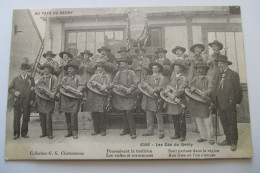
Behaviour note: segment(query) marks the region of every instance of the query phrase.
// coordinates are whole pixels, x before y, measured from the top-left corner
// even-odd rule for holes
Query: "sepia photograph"
[[[240,6],[166,6],[164,7],[135,7],[79,8],[25,9],[14,9],[13,13],[6,121],[5,160],[138,160],[171,159],[208,159],[253,158],[246,66],[245,50]]]

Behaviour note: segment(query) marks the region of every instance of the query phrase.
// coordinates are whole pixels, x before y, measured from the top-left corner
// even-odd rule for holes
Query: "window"
[[[81,51],[82,52],[86,49],[91,51],[94,55],[98,53],[97,49],[104,45],[105,45],[112,49],[112,53],[115,53],[123,44],[124,46],[124,33],[123,29],[110,29],[108,30],[86,30],[70,31],[66,31],[66,38],[65,49],[71,53],[75,56],[79,55]]]

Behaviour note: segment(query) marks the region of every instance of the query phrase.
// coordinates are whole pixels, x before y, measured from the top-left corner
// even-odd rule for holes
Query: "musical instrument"
[[[111,85],[113,88],[113,92],[118,95],[125,97],[134,97],[135,95],[133,91],[131,92],[133,93],[127,94],[127,92],[128,88],[122,85],[116,85],[111,83]]]
[[[211,101],[210,97],[206,96],[205,98],[202,98],[202,93],[204,92],[200,90],[196,88],[195,88],[194,92],[192,92],[190,91],[190,87],[189,87],[185,89],[185,94],[192,99],[202,103],[210,103]]]
[[[103,85],[97,82],[95,83],[97,84],[93,85],[94,81],[92,81],[94,80],[90,81],[87,83],[87,87],[92,91],[98,94],[105,96],[107,95],[108,91],[106,88],[105,91],[102,91],[100,90]]]
[[[51,91],[51,90],[46,87],[41,86],[37,86],[36,85],[35,90],[36,95],[43,99],[50,101],[57,101],[59,100],[55,93]],[[54,94],[55,95],[54,98],[50,98],[53,97]]]
[[[74,88],[68,85],[68,86],[61,85],[60,91],[62,94],[75,99],[78,99],[83,96],[83,93],[80,92],[79,94],[77,91],[78,90]]]
[[[148,85],[146,85],[148,86],[144,88],[143,86],[145,83],[144,82],[140,82],[138,85],[138,89],[144,94],[149,97],[153,99],[155,98],[155,96],[153,92],[151,87]]]
[[[185,106],[179,98],[175,96],[176,90],[172,87],[168,85],[167,85],[165,89],[165,90],[160,92],[160,97],[161,95],[162,99],[169,103],[173,104],[177,104],[181,105],[184,109]]]

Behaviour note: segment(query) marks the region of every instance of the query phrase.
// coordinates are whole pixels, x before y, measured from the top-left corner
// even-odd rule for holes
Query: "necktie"
[[[222,73],[221,78],[220,85],[219,83],[219,88],[223,89],[224,80],[225,76],[225,73]]]

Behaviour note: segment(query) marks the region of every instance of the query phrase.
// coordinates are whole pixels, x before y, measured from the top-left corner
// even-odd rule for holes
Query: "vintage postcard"
[[[253,158],[245,55],[240,6],[210,6],[190,7],[137,7],[54,9],[21,9],[13,11],[12,36],[11,42],[7,116],[5,156],[5,160],[95,160],[170,159],[208,159],[231,158]]]

